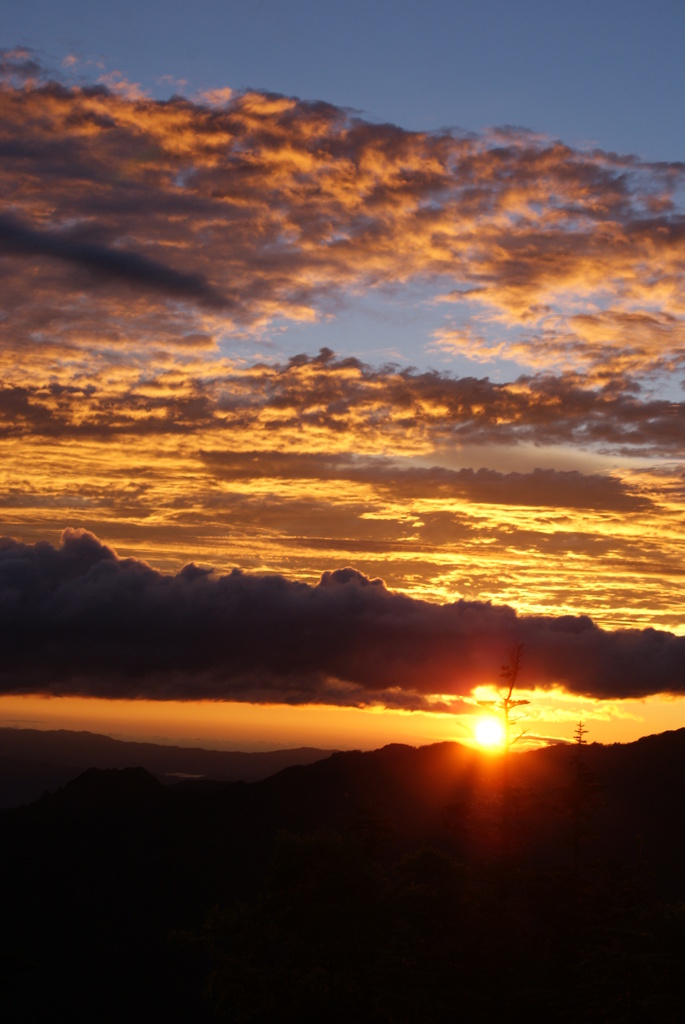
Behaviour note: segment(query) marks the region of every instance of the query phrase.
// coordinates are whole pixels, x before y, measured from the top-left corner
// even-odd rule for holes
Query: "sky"
[[[494,696],[514,644],[524,644],[517,692],[530,701],[520,719],[524,743],[570,738],[581,717],[592,739],[611,742],[685,725],[685,624],[683,620],[685,300],[684,6],[678,2],[464,3],[157,2],[147,4],[3,0],[0,77],[0,452],[0,595],[4,657],[0,672],[0,714],[6,724],[88,728],[120,735],[253,748],[299,744],[342,747],[471,738],[482,700]]]

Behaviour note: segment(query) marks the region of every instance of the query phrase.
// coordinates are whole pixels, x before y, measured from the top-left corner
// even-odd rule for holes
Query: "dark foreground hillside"
[[[511,757],[508,773],[501,762],[454,744],[342,754],[250,784],[163,786],[143,769],[91,770],[30,806],[0,813],[3,1019],[10,1021],[97,1021],[374,1022],[393,1024],[497,1020],[506,1016],[561,1022],[683,1021],[685,1008],[681,984],[685,955],[685,833],[681,811],[685,794],[685,731],[620,746],[555,747]]]

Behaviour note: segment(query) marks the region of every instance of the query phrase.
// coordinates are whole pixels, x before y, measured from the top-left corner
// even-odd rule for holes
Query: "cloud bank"
[[[434,695],[466,695],[473,686],[494,681],[513,641],[526,644],[525,686],[562,686],[573,693],[602,698],[642,697],[654,693],[682,693],[685,689],[685,638],[653,630],[602,631],[587,617],[518,616],[511,607],[461,601],[438,606],[389,591],[380,579],[371,580],[352,568],[324,573],[316,587],[277,576],[258,576],[236,571],[221,576],[189,565],[176,575],[164,575],[135,559],[122,559],[88,532],[65,530],[59,549],[45,542],[27,545],[4,539],[0,545],[0,626],[3,654],[0,676],[3,693],[37,692],[123,698],[228,700],[444,709]]]

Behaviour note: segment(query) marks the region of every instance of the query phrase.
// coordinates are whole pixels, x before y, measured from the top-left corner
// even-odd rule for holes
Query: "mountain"
[[[203,1021],[213,1020],[440,1024],[454,1018],[455,999],[465,1020],[488,1022],[519,1006],[533,1022],[685,1020],[681,973],[685,950],[685,830],[680,812],[685,796],[685,729],[621,745],[556,746],[513,755],[508,762],[450,742],[421,748],[393,745],[371,752],[340,752],[306,766],[293,765],[261,781],[209,785],[190,780],[164,785],[143,768],[91,769],[34,803],[0,813],[0,900],[5,918],[0,955],[12,1021],[48,1019]]]
[[[119,740],[100,734],[62,730],[54,731],[0,727],[0,808],[7,808],[38,799],[45,790],[55,790],[90,767],[105,769],[141,766],[164,781],[185,777],[206,778],[221,781],[257,781],[293,764],[308,764],[328,756],[332,752],[308,747],[260,752],[219,751],[196,747],[187,747]]]

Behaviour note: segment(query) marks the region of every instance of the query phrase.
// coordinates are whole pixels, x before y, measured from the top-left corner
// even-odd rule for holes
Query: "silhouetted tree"
[[[509,660],[501,669],[500,678],[506,680],[497,700],[479,701],[479,705],[498,712],[501,716],[504,734],[504,745],[501,778],[501,793],[500,856],[502,871],[502,885],[504,892],[510,889],[510,866],[512,828],[513,818],[512,808],[513,794],[511,784],[510,757],[511,747],[523,734],[522,732],[512,739],[512,727],[520,720],[512,716],[514,709],[531,703],[526,699],[515,698],[513,694],[519,676],[523,651],[523,644],[515,643],[509,653]]]
[[[574,885],[576,892],[580,883],[582,862],[585,849],[592,835],[591,822],[592,811],[599,792],[599,782],[596,776],[588,766],[585,753],[587,729],[581,719],[578,724],[574,733],[575,746],[572,761],[573,769],[570,790],[570,802],[572,818],[572,865]]]
[[[478,701],[479,706],[499,712],[502,719],[504,734],[504,753],[508,756],[511,746],[524,734],[521,733],[512,740],[511,735],[512,726],[520,719],[512,717],[512,712],[515,708],[530,704],[527,699],[514,698],[513,694],[520,670],[524,645],[520,643],[515,643],[509,653],[509,660],[501,669],[500,678],[505,679],[505,686],[501,691],[498,698],[494,700],[484,700]]]

